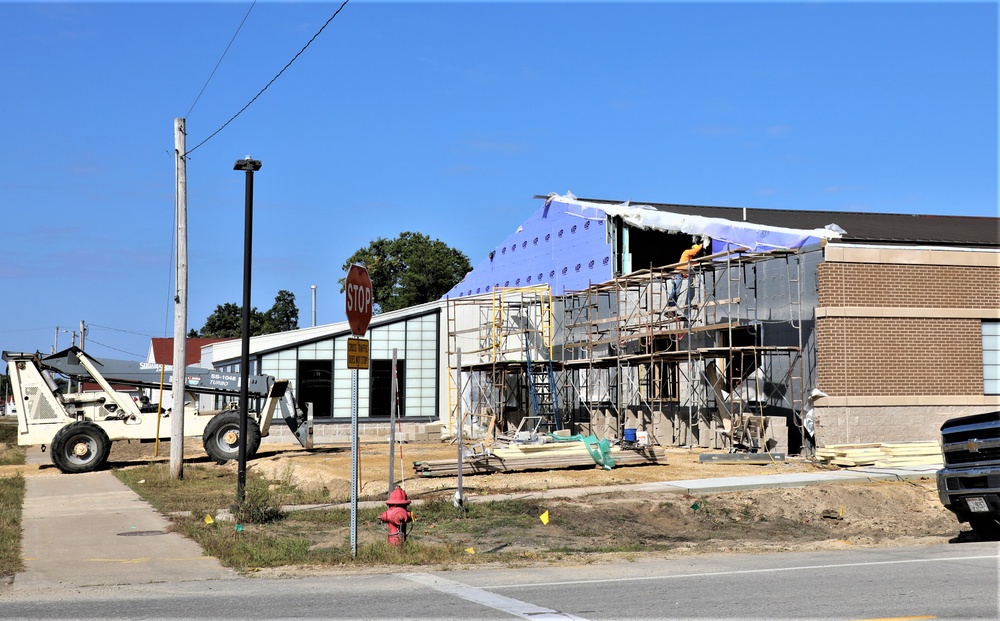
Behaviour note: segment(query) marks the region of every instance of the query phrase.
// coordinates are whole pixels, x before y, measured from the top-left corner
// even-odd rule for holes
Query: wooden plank
[[[735,463],[768,464],[776,462],[784,462],[786,457],[784,453],[703,453],[698,456],[701,463],[713,463],[728,464]]]
[[[502,458],[495,455],[463,459],[463,475],[531,470],[540,470],[582,467],[598,467],[589,453],[583,455],[566,455],[546,457],[516,457]],[[666,464],[665,452],[660,448],[631,451],[620,451],[613,455],[617,467],[635,465]],[[457,460],[439,460],[427,462],[414,462],[414,471],[421,476],[457,476]]]

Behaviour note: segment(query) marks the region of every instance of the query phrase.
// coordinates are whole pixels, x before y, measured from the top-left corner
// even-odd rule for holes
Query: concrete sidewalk
[[[22,523],[23,532],[22,551],[27,570],[16,575],[13,588],[19,590],[95,586],[138,585],[152,583],[240,579],[235,571],[225,568],[213,557],[204,556],[196,543],[178,534],[166,532],[169,521],[108,471],[83,474],[26,477],[26,490]],[[695,495],[731,491],[870,481],[917,479],[935,476],[936,467],[922,466],[896,469],[859,468],[830,472],[777,474],[701,479],[553,490],[469,497],[468,503],[532,497],[569,498],[608,492],[671,492]],[[48,456],[35,447],[28,451],[28,463],[48,463]],[[287,508],[303,510],[346,505],[329,504]],[[384,501],[358,503],[362,506],[384,506]]]
[[[166,532],[169,522],[109,471],[82,474],[27,477],[22,519],[22,553],[26,570],[16,575],[13,589],[24,590],[92,586],[137,585],[153,583],[235,579],[239,574],[222,566],[217,559],[204,555],[199,545],[179,534]],[[48,463],[49,459],[35,446],[28,453],[28,463]]]

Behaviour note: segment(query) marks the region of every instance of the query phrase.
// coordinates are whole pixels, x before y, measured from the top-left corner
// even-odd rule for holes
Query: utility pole
[[[174,319],[172,391],[170,470],[172,479],[183,479],[184,420],[185,414],[186,345],[188,280],[187,263],[187,198],[186,175],[186,126],[184,118],[176,118],[174,123],[176,170],[176,188],[175,211],[177,234],[175,311]]]
[[[80,349],[85,351],[85,336],[87,332],[86,324],[84,320],[80,320]]]

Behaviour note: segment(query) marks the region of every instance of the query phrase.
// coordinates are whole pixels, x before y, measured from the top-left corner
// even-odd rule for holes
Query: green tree
[[[436,300],[446,293],[472,269],[466,255],[438,240],[432,240],[421,233],[403,232],[395,239],[378,238],[349,257],[342,267],[345,272],[355,263],[362,263],[367,269],[373,285],[373,313],[388,312]],[[346,276],[339,280],[341,293],[345,291]]]
[[[255,307],[250,310],[250,335],[255,336],[296,329],[298,325],[298,311],[293,293],[282,289],[277,295],[273,306],[267,312],[261,312]],[[217,306],[200,330],[190,330],[188,337],[220,338],[238,338],[242,336],[242,307],[234,303],[227,303]]]
[[[274,333],[294,330],[298,328],[299,318],[299,312],[295,300],[295,295],[289,291],[285,290],[280,290],[276,296],[274,303],[270,309],[264,314],[264,333]]]

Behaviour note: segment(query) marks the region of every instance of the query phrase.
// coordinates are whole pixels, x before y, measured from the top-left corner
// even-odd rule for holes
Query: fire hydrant
[[[402,545],[406,540],[406,525],[414,520],[412,513],[405,508],[411,504],[404,489],[398,487],[392,490],[386,503],[390,507],[380,515],[379,519],[388,526],[388,545]]]

